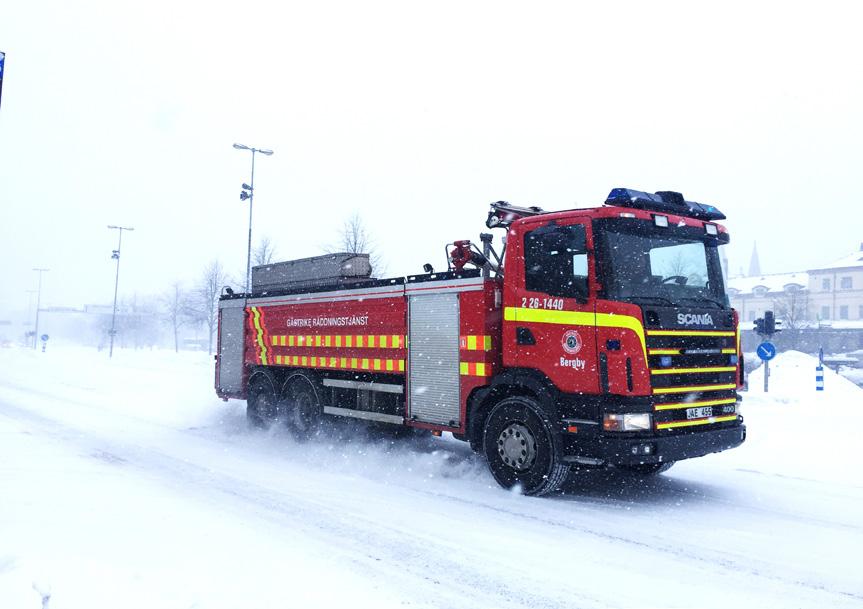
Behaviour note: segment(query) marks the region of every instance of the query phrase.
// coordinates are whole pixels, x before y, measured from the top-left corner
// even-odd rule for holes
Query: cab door
[[[599,386],[597,364],[594,282],[590,280],[595,267],[591,252],[590,223],[570,220],[558,221],[533,221],[511,229],[508,244],[504,297],[505,317],[503,335],[504,366],[539,370],[564,392],[598,393]]]

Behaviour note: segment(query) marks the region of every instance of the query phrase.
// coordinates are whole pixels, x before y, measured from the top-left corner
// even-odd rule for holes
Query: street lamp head
[[[269,155],[268,156],[273,154],[273,150],[259,149],[258,152],[265,155]]]
[[[240,150],[250,150],[250,148],[244,145],[238,143],[234,143],[233,146],[233,148]]]

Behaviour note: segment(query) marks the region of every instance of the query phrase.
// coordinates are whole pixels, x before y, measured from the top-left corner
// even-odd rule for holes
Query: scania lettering
[[[447,271],[436,272],[427,264],[422,274],[384,279],[372,278],[367,254],[334,254],[254,267],[250,293],[226,293],[220,298],[215,383],[220,398],[245,400],[248,419],[255,426],[283,423],[300,438],[318,433],[325,416],[352,417],[387,425],[450,433],[483,454],[496,481],[505,488],[519,487],[525,494],[540,495],[555,491],[573,468],[617,467],[642,477],[667,470],[674,462],[736,447],[745,440],[746,431],[738,407],[743,372],[737,316],[726,296],[718,249],[729,241],[728,232],[716,222],[725,218],[715,207],[687,201],[678,192],[649,193],[616,187],[600,207],[554,212],[493,202],[485,226],[504,231],[503,247],[496,251],[491,233],[480,234],[480,247],[466,239],[447,244]]]
[[[713,321],[709,313],[701,315],[680,313],[677,317],[679,325],[700,325],[713,326]]]

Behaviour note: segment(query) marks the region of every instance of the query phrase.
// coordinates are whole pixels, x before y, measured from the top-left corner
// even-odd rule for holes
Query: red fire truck
[[[715,207],[687,201],[677,192],[648,193],[616,187],[601,207],[554,212],[500,202],[492,204],[486,227],[504,229],[503,250],[495,251],[491,234],[481,234],[481,249],[467,240],[448,244],[448,270],[440,273],[425,265],[423,274],[389,279],[371,279],[367,255],[338,254],[255,267],[250,294],[225,293],[219,301],[219,342],[216,360],[216,391],[221,398],[246,399],[248,419],[257,426],[281,419],[300,438],[316,432],[325,415],[350,417],[453,434],[484,455],[497,482],[507,489],[519,485],[525,494],[539,495],[554,491],[572,468],[619,467],[643,476],[664,471],[676,461],[737,447],[747,434],[738,410],[743,373],[738,319],[726,296],[718,248],[730,239],[718,220],[726,218]]]

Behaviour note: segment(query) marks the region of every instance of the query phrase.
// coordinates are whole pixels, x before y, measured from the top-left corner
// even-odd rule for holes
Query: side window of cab
[[[524,234],[525,286],[527,290],[544,293],[552,296],[577,299],[585,302],[588,296],[588,263],[585,225],[579,224],[563,226],[551,223]]]

